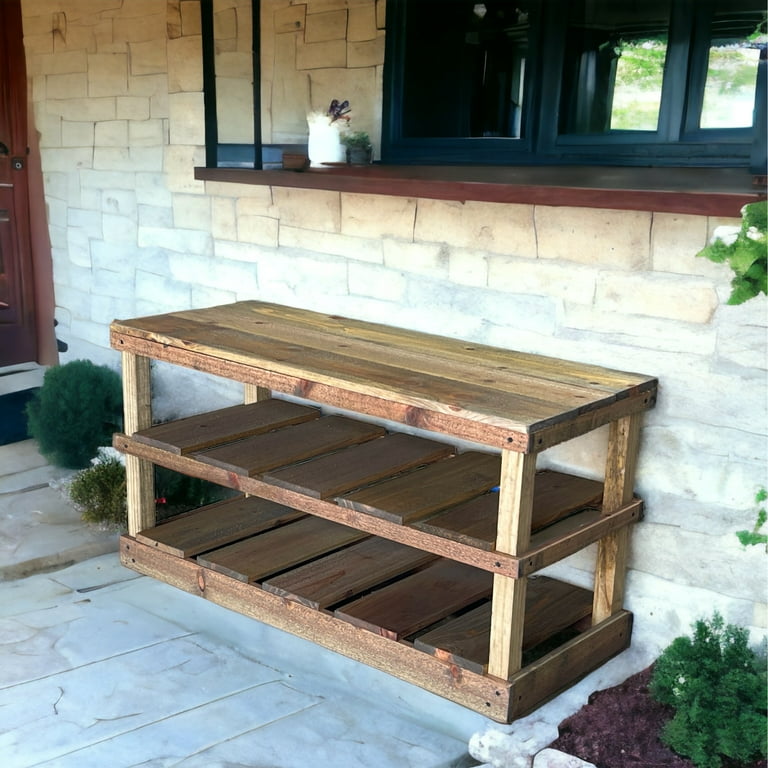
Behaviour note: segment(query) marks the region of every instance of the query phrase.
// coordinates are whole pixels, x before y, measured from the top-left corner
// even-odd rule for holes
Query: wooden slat
[[[536,472],[531,526],[534,533],[565,518],[581,509],[599,505],[602,498],[602,483],[592,480],[550,470]],[[497,530],[498,495],[492,492],[426,519],[414,522],[413,526],[421,530],[476,546],[487,550],[494,549]]]
[[[382,436],[386,431],[381,427],[339,416],[328,416],[224,445],[194,454],[196,459],[244,476],[257,476],[269,470],[320,455]]]
[[[335,550],[365,537],[365,534],[355,529],[315,517],[309,517],[213,551],[199,557],[198,561],[203,565],[243,581],[258,581],[264,578]]]
[[[272,399],[242,405],[238,405],[169,422],[136,432],[133,436],[137,441],[156,446],[180,455],[192,453],[223,443],[233,441],[279,428],[318,418],[320,414],[319,409],[281,400]]]
[[[419,466],[428,464],[452,454],[453,450],[450,446],[407,434],[390,434],[360,445],[348,448],[320,458],[264,474],[263,480],[318,498],[326,498],[353,490]]]
[[[365,541],[270,579],[261,584],[264,589],[316,609],[325,608],[349,599],[375,586],[423,566],[436,559],[435,555],[377,537],[371,537]]]
[[[412,575],[337,609],[334,614],[344,620],[394,640],[402,639],[490,595],[492,587],[492,575],[449,560],[441,559],[432,565]]]
[[[470,451],[432,464],[424,468],[347,495],[338,497],[337,501],[342,506],[404,524],[436,511],[455,505],[486,492],[498,484],[501,461],[499,456]]]
[[[304,512],[256,497],[241,497],[216,503],[176,517],[158,526],[137,533],[136,539],[178,557],[192,557],[206,551],[219,548],[238,540],[302,517]]]
[[[402,643],[397,643],[337,619],[333,615],[292,602],[252,585],[200,566],[197,562],[174,557],[143,544],[125,535],[121,539],[120,559],[126,567],[165,582],[186,592],[308,640],[430,691],[500,722],[506,721],[509,706],[508,695],[509,684],[499,680],[466,672],[457,676],[450,665]]]
[[[591,613],[592,599],[591,591],[547,577],[540,576],[529,579],[526,597],[523,649],[528,650],[581,620]],[[490,645],[491,603],[486,603],[461,616],[449,621],[417,638],[414,643],[415,647],[481,674],[486,671]]]

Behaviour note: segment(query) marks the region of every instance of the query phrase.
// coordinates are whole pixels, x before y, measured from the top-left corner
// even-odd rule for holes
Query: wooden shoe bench
[[[112,322],[111,344],[122,352],[126,433],[115,435],[114,446],[126,454],[129,531],[121,540],[121,560],[126,566],[387,672],[502,722],[509,722],[533,709],[630,645],[631,614],[622,608],[629,526],[640,518],[642,502],[632,495],[641,417],[655,402],[657,382],[652,378],[255,301]],[[151,415],[150,361],[165,361],[244,383],[244,403],[155,426]],[[156,523],[153,477],[156,464],[236,490],[236,497]],[[607,424],[608,441],[604,483],[535,466],[540,452]],[[536,572],[598,541],[592,591]]]

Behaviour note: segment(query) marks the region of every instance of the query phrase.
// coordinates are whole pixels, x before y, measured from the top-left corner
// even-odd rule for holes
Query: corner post
[[[497,551],[519,556],[527,549],[530,539],[536,460],[536,455],[519,453],[511,450],[503,450],[502,455],[496,545]],[[521,668],[527,581],[526,577],[512,578],[498,574],[494,574],[490,637],[489,674],[506,680]]]
[[[127,435],[151,426],[151,391],[150,358],[123,351],[122,356],[122,373],[124,408],[124,429]],[[156,520],[154,497],[154,475],[152,462],[130,455],[126,455],[127,508],[128,512],[128,531],[131,536],[144,529],[154,527]]]
[[[603,499],[603,515],[610,515],[632,500],[633,496],[638,453],[641,415],[633,414],[620,418],[610,424]],[[592,623],[597,624],[619,611],[623,605],[626,570],[628,561],[629,539],[629,527],[627,526],[604,537],[599,541],[595,572]]]

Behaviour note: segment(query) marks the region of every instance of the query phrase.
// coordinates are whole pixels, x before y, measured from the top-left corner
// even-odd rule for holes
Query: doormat
[[[27,404],[40,388],[32,388],[0,395],[0,445],[15,443],[29,438],[25,409]]]

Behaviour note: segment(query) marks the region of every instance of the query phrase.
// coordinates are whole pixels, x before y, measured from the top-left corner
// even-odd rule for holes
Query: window
[[[384,114],[383,159],[395,163],[591,163],[637,165],[748,165],[765,156],[765,131],[759,125],[765,110],[765,85],[758,86],[758,69],[766,67],[765,3],[758,0],[551,0],[476,2],[467,0],[388,0]]]
[[[577,164],[742,166],[764,175],[766,160],[766,12],[763,0],[404,0],[387,0],[382,115],[382,161],[393,164]],[[201,0],[208,167],[279,167],[281,151],[302,151],[305,110],[294,96],[314,93],[316,70],[299,71],[293,48],[278,48],[280,65],[297,68],[274,85],[274,61],[259,56],[263,45],[275,47],[276,35],[305,42],[303,21],[322,17],[312,3],[286,5],[275,0]],[[329,77],[349,92],[355,65],[318,64],[330,73],[316,80],[327,91]],[[372,102],[364,114],[375,114],[380,102],[371,85],[364,93]],[[272,130],[280,107],[291,110],[281,130]],[[264,94],[273,96],[265,108]]]

